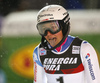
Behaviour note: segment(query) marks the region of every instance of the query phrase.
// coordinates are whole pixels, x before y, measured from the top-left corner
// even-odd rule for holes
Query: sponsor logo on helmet
[[[39,15],[38,17],[38,21],[41,17],[49,16],[53,16],[53,14],[42,14],[44,15]]]
[[[69,12],[65,12],[65,13],[62,14],[64,15],[69,14],[67,13]]]

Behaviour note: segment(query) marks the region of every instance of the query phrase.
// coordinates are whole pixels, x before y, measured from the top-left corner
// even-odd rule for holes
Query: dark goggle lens
[[[61,29],[59,24],[58,21],[48,21],[50,22],[45,22],[37,24],[37,27],[39,32],[42,36],[46,36],[47,35],[47,31],[49,31],[53,34],[54,34],[60,31]]]

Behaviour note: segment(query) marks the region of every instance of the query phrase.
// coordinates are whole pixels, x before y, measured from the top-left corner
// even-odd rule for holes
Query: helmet
[[[62,43],[65,39],[67,35],[68,37],[70,26],[70,22],[69,21],[70,19],[68,11],[63,7],[59,5],[49,5],[44,7],[38,12],[37,17],[37,24],[48,21],[57,21],[55,20],[59,21],[60,25],[64,28],[62,28],[63,35],[64,37],[61,41]],[[43,41],[46,39],[43,37],[42,37],[42,43],[43,45]],[[57,47],[60,45],[55,46]]]
[[[55,20],[62,20],[68,15],[69,17],[67,10],[66,9],[59,5],[49,5],[45,7],[40,10],[37,17],[37,21],[38,23],[46,21]],[[66,20],[70,19],[69,18],[68,16]]]

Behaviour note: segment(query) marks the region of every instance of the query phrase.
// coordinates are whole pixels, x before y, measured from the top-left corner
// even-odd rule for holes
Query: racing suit
[[[35,49],[33,54],[34,64],[34,83],[100,83],[100,73],[98,60],[97,55],[94,49],[91,44],[90,44],[86,41],[79,39],[79,38],[68,35],[68,36],[65,40],[60,47],[58,47],[55,49],[50,51],[46,50],[39,44]]]

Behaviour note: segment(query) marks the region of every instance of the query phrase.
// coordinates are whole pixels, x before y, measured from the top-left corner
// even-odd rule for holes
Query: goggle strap
[[[70,20],[69,13],[64,17],[66,18],[63,18],[64,23],[66,23]]]
[[[67,24],[69,22],[70,18],[68,18],[68,19],[65,23]]]

